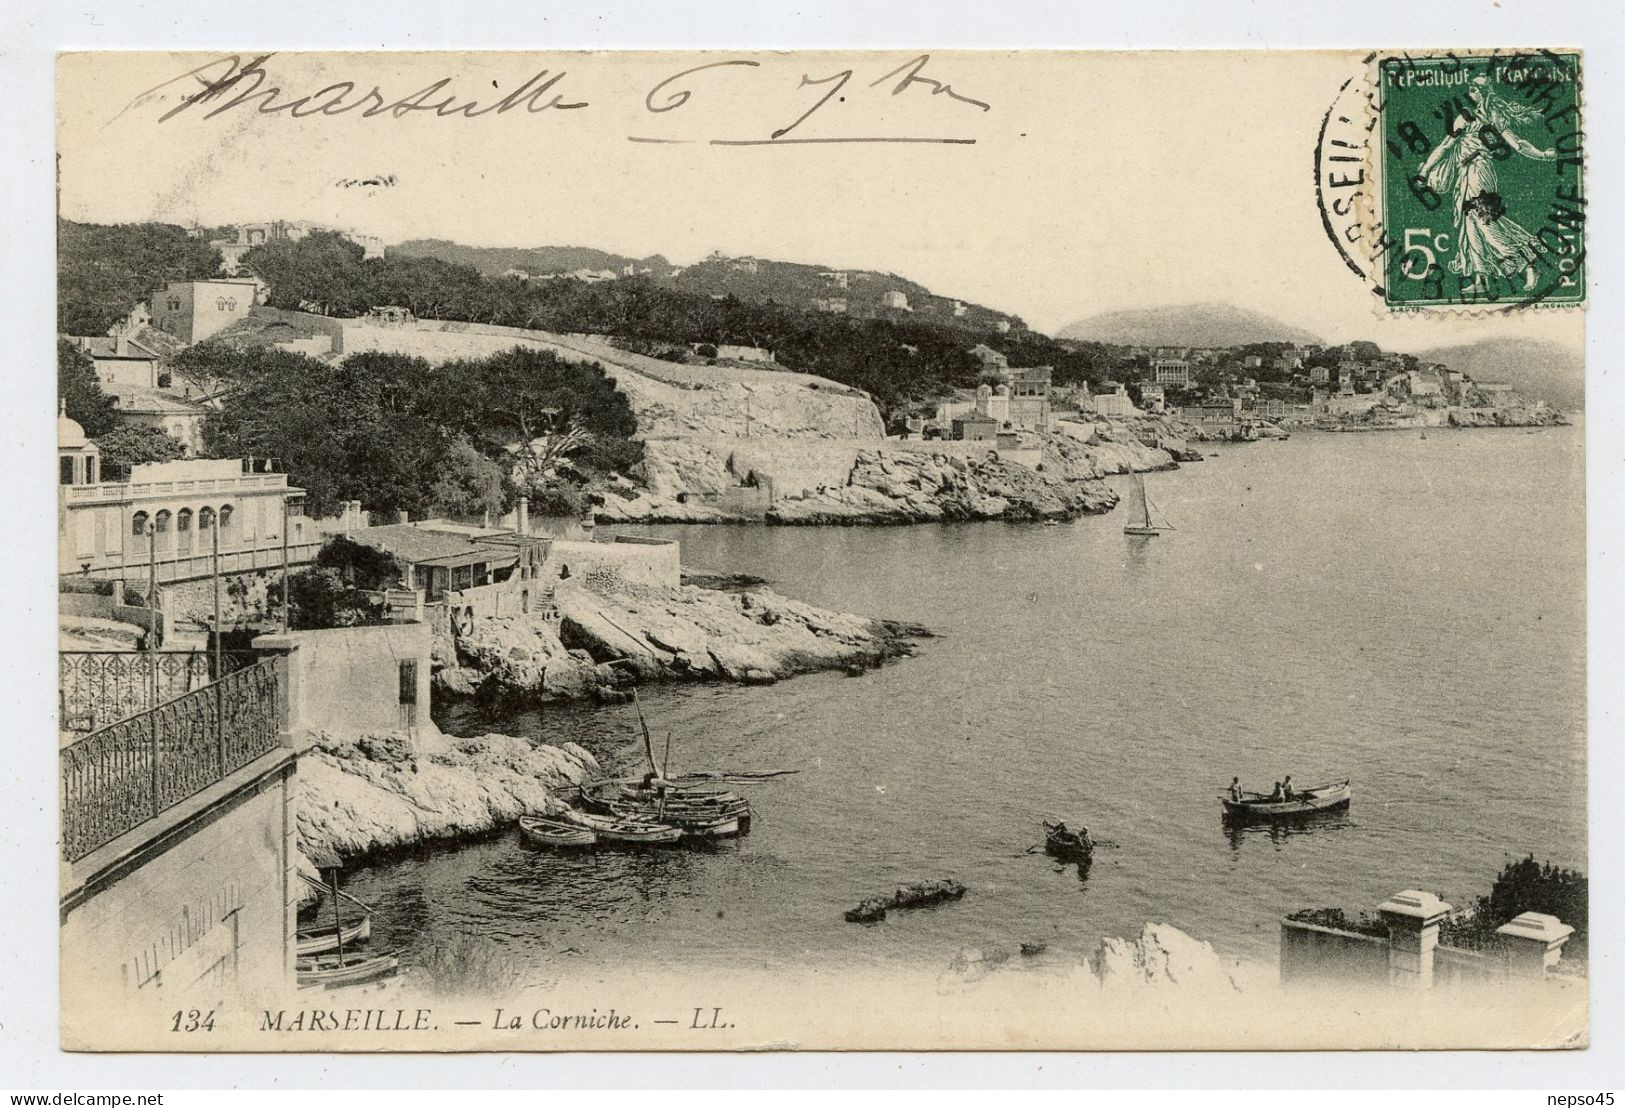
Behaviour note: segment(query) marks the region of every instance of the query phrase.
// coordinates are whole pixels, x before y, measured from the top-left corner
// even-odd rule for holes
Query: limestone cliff
[[[430,724],[415,738],[398,733],[340,738],[319,732],[301,755],[294,781],[300,870],[315,876],[308,859],[325,853],[347,860],[434,840],[450,839],[488,832],[528,814],[548,814],[562,807],[561,793],[600,774],[591,753],[571,742],[558,748],[500,734],[458,739],[442,735]]]
[[[469,631],[437,650],[436,689],[449,695],[514,694],[537,700],[619,699],[630,680],[724,680],[761,684],[815,670],[871,665],[913,651],[911,640],[929,633],[916,626],[829,611],[781,596],[763,587],[733,592],[684,585],[673,589],[628,586],[602,593],[568,582],[558,588],[557,603],[562,619],[554,620],[535,614],[476,620]]]

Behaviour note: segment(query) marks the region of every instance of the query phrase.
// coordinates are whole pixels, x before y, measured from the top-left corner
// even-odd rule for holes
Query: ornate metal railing
[[[203,687],[218,677],[252,665],[258,656],[250,651],[224,651],[220,659],[221,675],[215,672],[216,661],[211,651],[170,652],[66,651],[59,653],[59,704],[62,730],[91,732]]]
[[[63,857],[73,862],[158,815],[276,747],[280,741],[282,658],[268,658],[191,692],[103,728],[61,750]]]

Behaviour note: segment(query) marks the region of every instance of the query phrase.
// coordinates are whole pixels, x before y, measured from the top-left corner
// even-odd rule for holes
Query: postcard
[[[1048,52],[66,53],[58,58],[58,555],[61,1045],[76,1051],[598,1051],[1579,1048],[1588,1042],[1584,317],[1588,292],[1583,53],[1562,43],[1482,50]]]

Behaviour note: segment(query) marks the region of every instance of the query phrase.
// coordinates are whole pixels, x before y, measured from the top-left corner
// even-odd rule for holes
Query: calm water
[[[656,731],[677,734],[673,769],[799,769],[798,775],[744,788],[759,813],[753,835],[709,849],[557,856],[523,849],[514,835],[397,858],[356,874],[352,889],[386,914],[377,937],[414,960],[435,944],[471,930],[505,946],[537,981],[637,958],[690,965],[871,964],[900,958],[944,961],[964,945],[1041,938],[1056,952],[1090,949],[1101,935],[1134,935],[1147,920],[1170,921],[1234,956],[1273,961],[1280,914],[1307,904],[1368,908],[1401,887],[1437,889],[1459,906],[1486,889],[1506,856],[1528,852],[1566,865],[1585,866],[1583,493],[1581,429],[1298,436],[1287,442],[1221,447],[1218,457],[1146,480],[1152,498],[1179,529],[1154,539],[1125,539],[1116,513],[1058,526],[983,524],[893,529],[646,528],[682,538],[686,564],[764,575],[782,592],[836,608],[917,620],[943,633],[918,656],[860,678],[819,674],[768,687],[664,687],[644,695]],[[1350,813],[1293,833],[1225,830],[1215,798],[1234,774],[1263,789],[1286,772],[1300,785],[1349,774],[1357,789]],[[626,708],[451,716],[445,728],[581,741],[608,766],[640,770],[641,746]],[[845,924],[843,909],[900,881],[954,874],[972,889],[958,905],[895,914],[881,927]],[[1119,847],[1099,850],[1087,879],[1027,849],[1050,814],[1080,822]]]

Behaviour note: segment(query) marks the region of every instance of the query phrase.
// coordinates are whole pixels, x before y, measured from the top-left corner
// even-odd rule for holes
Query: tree
[[[289,310],[313,304],[320,314],[354,316],[362,314],[374,305],[394,302],[379,298],[376,291],[378,267],[364,260],[364,248],[336,231],[316,231],[298,240],[279,240],[253,247],[243,258],[243,265],[264,279],[269,287],[268,303]]]
[[[115,475],[127,477],[133,465],[174,460],[185,456],[185,445],[161,429],[156,427],[125,424],[97,437],[96,442],[100,450],[101,468],[104,478]]]
[[[337,569],[326,566],[317,566],[289,574],[288,593],[291,599],[289,611],[289,626],[296,631],[360,625],[376,616],[376,608],[367,594],[351,586]],[[268,587],[268,603],[274,609],[281,605],[282,581],[275,581]]]
[[[100,335],[168,282],[207,279],[218,275],[222,259],[216,249],[179,226],[159,223],[108,225],[83,224],[58,219],[58,332],[75,335]]]
[[[117,409],[114,400],[102,390],[92,359],[82,350],[67,339],[58,338],[58,393],[68,417],[78,422],[88,437],[99,438],[117,425]]]
[[[498,515],[505,511],[511,497],[512,483],[500,465],[479,451],[464,434],[452,441],[441,463],[438,478],[431,491],[432,500],[430,508],[436,515],[464,519],[479,518],[487,513]]]

